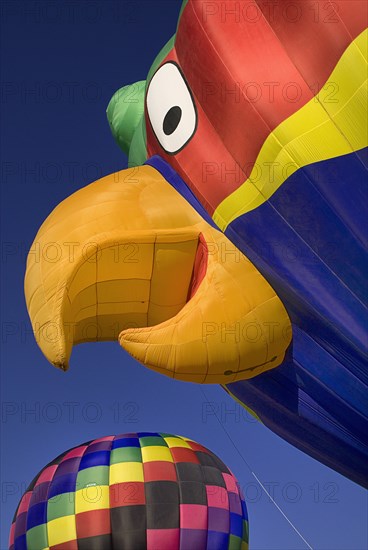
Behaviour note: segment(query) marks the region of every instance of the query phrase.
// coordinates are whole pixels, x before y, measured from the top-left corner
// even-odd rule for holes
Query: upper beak
[[[153,167],[143,166],[115,173],[93,183],[70,196],[55,209],[40,228],[32,248],[36,253],[29,254],[25,282],[26,301],[34,332],[42,351],[49,361],[63,370],[67,370],[73,345],[81,342],[119,339],[122,346],[139,361],[155,370],[175,378],[204,383],[227,383],[253,376],[280,364],[291,339],[291,325],[284,306],[272,288],[254,266],[223,234],[212,227],[189,205]]]

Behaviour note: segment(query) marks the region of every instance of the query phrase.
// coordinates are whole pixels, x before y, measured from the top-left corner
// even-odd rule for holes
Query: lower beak
[[[281,363],[291,338],[291,325],[284,306],[272,288],[249,260],[221,233],[208,224],[154,168],[146,165],[112,174],[85,187],[62,202],[46,220],[38,232],[28,257],[25,284],[26,301],[35,336],[44,355],[55,366],[67,371],[73,344],[119,339],[121,345],[141,363],[159,372],[178,379],[203,383],[228,383],[252,377]]]

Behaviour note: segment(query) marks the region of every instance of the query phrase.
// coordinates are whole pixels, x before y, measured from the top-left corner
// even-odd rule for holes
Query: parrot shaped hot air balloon
[[[247,550],[249,534],[247,509],[237,480],[218,457],[200,444],[183,437],[163,433],[142,432],[103,437],[70,449],[48,464],[34,479],[21,499],[11,527],[9,550],[145,550],[192,550]]]
[[[146,80],[123,88],[114,95],[106,111],[115,139],[128,155],[130,168],[92,183],[60,204],[43,224],[35,240],[42,249],[57,242],[60,252],[57,262],[28,260],[26,279],[27,305],[39,345],[50,362],[66,371],[73,343],[119,338],[121,345],[142,364],[174,378],[201,383],[219,383],[283,439],[358,483],[368,485],[367,312],[366,302],[367,232],[367,6],[365,0],[308,1],[291,5],[286,1],[209,2],[189,0],[183,3],[176,33],[157,56]]]

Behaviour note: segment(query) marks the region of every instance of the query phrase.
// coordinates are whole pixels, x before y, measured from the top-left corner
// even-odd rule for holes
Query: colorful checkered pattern
[[[218,457],[202,446],[186,438],[162,433],[131,433],[98,439],[71,449],[46,466],[35,479],[21,499],[12,524],[9,545],[9,550],[144,550],[244,550],[248,548],[248,524],[246,507],[235,478]]]

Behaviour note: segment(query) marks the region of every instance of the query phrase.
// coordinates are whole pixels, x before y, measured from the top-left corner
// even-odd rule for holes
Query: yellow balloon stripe
[[[240,187],[220,203],[212,217],[222,231],[237,217],[256,208],[269,199],[282,184],[297,170],[310,164],[344,155],[368,146],[366,116],[367,118],[367,69],[368,47],[368,30],[364,30],[349,46],[340,59],[330,77],[319,93],[302,108],[280,124],[268,137],[264,143],[249,177]]]
[[[248,412],[251,416],[255,418],[258,422],[263,423],[261,419],[259,417],[251,408],[246,405],[241,401],[231,392],[227,386],[223,385],[222,386],[223,388],[238,404],[240,406]]]

